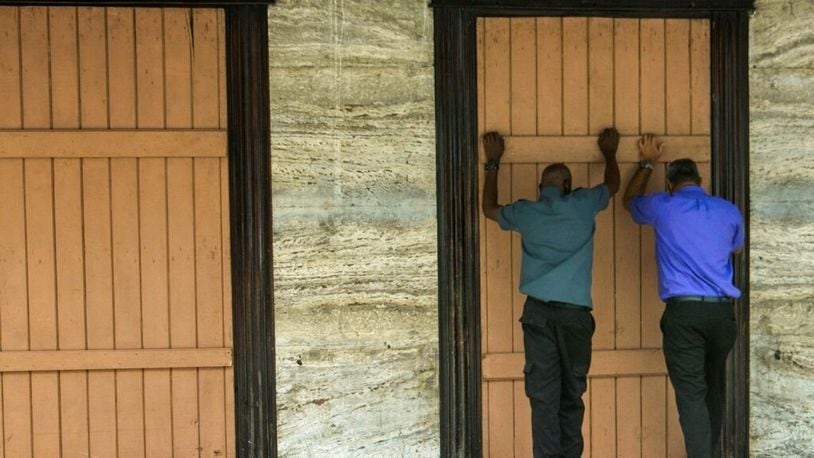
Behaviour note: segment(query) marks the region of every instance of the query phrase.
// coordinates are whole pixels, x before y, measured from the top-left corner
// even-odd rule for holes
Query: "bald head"
[[[547,166],[543,171],[541,179],[541,188],[546,187],[557,187],[565,192],[569,192],[571,188],[571,174],[568,167],[561,163],[557,163]]]

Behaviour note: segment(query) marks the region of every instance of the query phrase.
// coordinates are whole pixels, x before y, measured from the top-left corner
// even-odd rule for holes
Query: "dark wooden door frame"
[[[272,457],[277,455],[276,430],[275,357],[272,259],[269,75],[267,8],[274,0],[212,0],[174,1],[146,0],[136,1],[0,0],[0,5],[23,6],[188,7],[225,8],[228,123],[228,145],[233,325],[233,353],[235,404],[236,447],[238,457]]]
[[[435,53],[439,307],[439,337],[440,433],[441,457],[473,457],[482,455],[479,251],[476,62],[476,18],[492,16],[573,16],[706,18],[710,19],[712,178],[713,193],[735,202],[744,214],[747,226],[747,243],[744,252],[735,258],[735,281],[744,294],[736,304],[739,338],[727,365],[726,417],[721,447],[725,456],[748,457],[749,433],[749,338],[748,223],[749,219],[748,58],[748,14],[753,9],[752,0],[698,0],[694,2],[679,0],[549,0],[433,0]]]

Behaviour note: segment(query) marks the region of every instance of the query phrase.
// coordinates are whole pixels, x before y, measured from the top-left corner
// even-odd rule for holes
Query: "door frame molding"
[[[734,258],[735,282],[744,293],[735,306],[739,336],[727,365],[727,387],[724,429],[721,444],[723,456],[748,456],[749,432],[749,198],[748,14],[753,10],[752,0],[700,0],[693,2],[666,0],[656,2],[645,0],[552,0],[545,2],[530,0],[432,0],[434,14],[438,247],[438,276],[440,423],[441,457],[482,456],[482,426],[479,227],[476,43],[476,18],[496,16],[571,16],[705,18],[710,20],[711,116],[712,189],[714,194],[734,202],[743,211],[746,227],[746,245],[743,253]]]
[[[77,0],[0,0],[0,6],[46,6],[63,7],[86,6],[109,7],[148,7],[221,8],[225,10],[225,39],[227,70],[226,78],[227,90],[229,189],[233,330],[234,403],[236,452],[239,457],[272,457],[277,455],[276,386],[272,258],[272,223],[268,26],[268,7],[275,0]]]

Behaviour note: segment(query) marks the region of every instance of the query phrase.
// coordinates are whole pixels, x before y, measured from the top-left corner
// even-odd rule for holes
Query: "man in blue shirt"
[[[733,310],[733,300],[740,296],[740,291],[734,286],[731,255],[740,251],[745,239],[743,217],[737,207],[725,200],[707,195],[700,185],[701,181],[696,164],[690,159],[675,160],[668,165],[666,173],[669,191],[644,196],[644,191],[653,167],[652,163],[661,153],[661,147],[652,135],[644,135],[638,144],[644,159],[628,186],[624,196],[624,204],[635,222],[652,226],[655,231],[660,298],[667,304],[661,320],[664,354],[669,376],[675,389],[676,400],[688,458],[710,458],[718,445],[722,422],[725,386],[725,362],[738,333]]]
[[[498,133],[487,133],[483,138],[487,158],[482,207],[486,217],[499,223],[502,229],[521,233],[522,251],[520,291],[528,296],[521,319],[524,334],[525,364],[525,390],[531,404],[534,457],[580,457],[583,449],[582,426],[584,411],[582,396],[586,389],[586,379],[591,359],[591,340],[595,327],[591,312],[591,281],[595,216],[608,205],[610,197],[618,191],[620,181],[619,170],[615,156],[618,144],[618,134],[615,129],[605,129],[597,141],[605,159],[604,183],[592,188],[571,190],[571,171],[563,164],[549,165],[542,173],[539,196],[536,201],[521,200],[501,207],[497,202],[497,169],[504,150],[503,140]]]

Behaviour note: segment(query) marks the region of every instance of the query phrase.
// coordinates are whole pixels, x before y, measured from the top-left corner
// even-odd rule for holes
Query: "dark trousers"
[[[586,378],[591,358],[591,340],[595,326],[589,308],[553,302],[548,303],[529,297],[525,303],[523,315],[520,320],[524,331],[525,367],[525,390],[531,404],[533,449],[535,458],[550,457],[580,457],[583,450],[582,426],[584,411],[582,396],[587,386]]]
[[[725,389],[725,366],[727,357],[737,337],[737,328],[731,303],[718,303],[687,301],[670,301],[667,306],[661,320],[664,354],[669,376],[675,390],[676,400],[688,458],[711,458],[720,438],[723,414]]]

